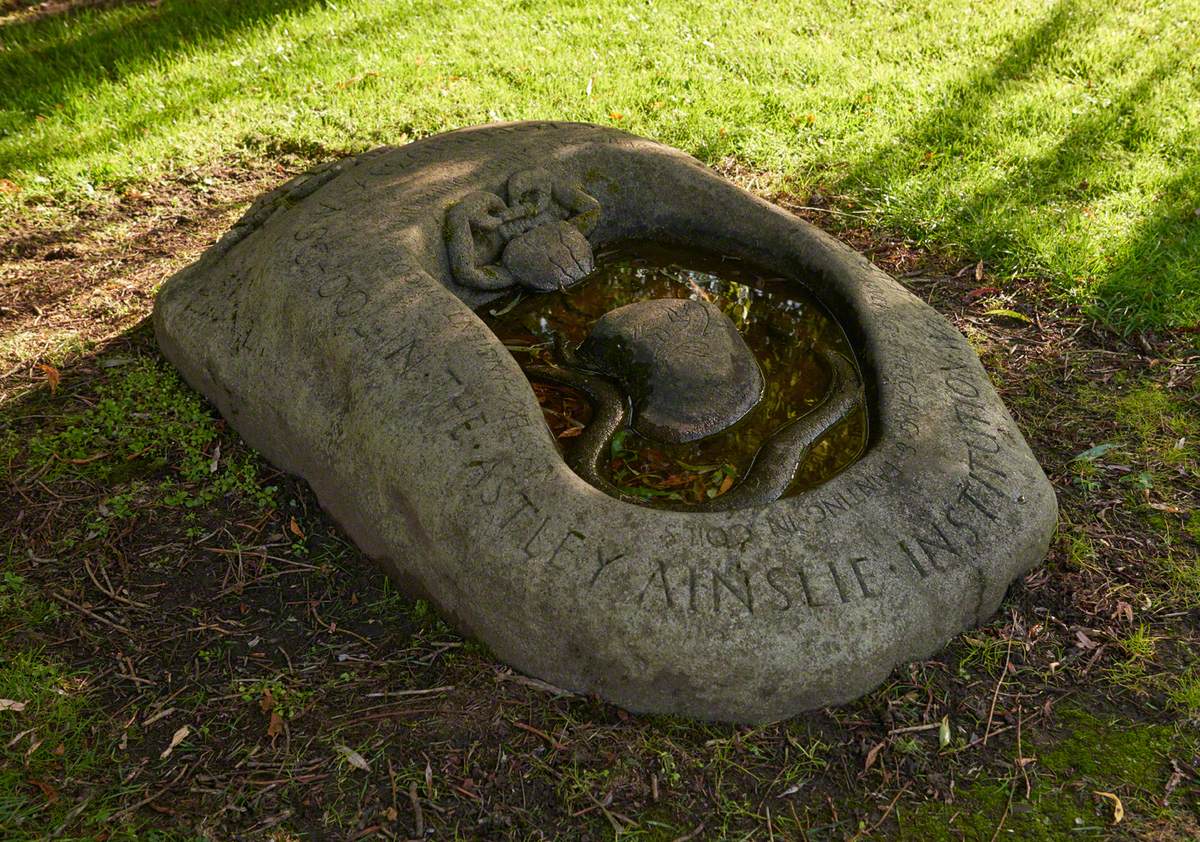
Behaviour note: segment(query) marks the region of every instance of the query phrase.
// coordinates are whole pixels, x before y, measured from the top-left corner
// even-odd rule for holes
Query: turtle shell
[[[707,301],[667,298],[634,303],[610,311],[598,320],[576,353],[581,363],[615,379],[632,399],[634,430],[660,442],[675,443],[694,441],[719,433],[743,418],[762,399],[764,378],[753,354],[730,319],[719,308]]]

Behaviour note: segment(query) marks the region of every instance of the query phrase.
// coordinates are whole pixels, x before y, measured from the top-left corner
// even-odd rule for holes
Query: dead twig
[[[135,608],[144,609],[150,609],[149,605],[121,596],[113,589],[107,588],[99,582],[86,556],[83,559],[83,565],[87,574],[95,586],[106,596],[115,601]]]
[[[853,842],[870,835],[886,820],[893,810],[900,797],[906,792],[909,787],[910,783],[906,782],[889,803],[880,818],[868,828],[859,831],[850,841]]]
[[[409,796],[413,809],[414,815],[415,837],[419,838],[424,836],[424,817],[418,794],[417,783],[411,782],[409,788]]]
[[[120,624],[107,619],[84,607],[74,602],[65,596],[55,591],[48,591],[49,595],[88,617],[128,636],[133,636],[131,630]]]
[[[1001,687],[1007,675],[1011,659],[1012,637],[1010,633],[1007,644],[1005,663],[997,683],[992,698],[988,718],[982,742],[986,746],[994,716],[997,702]]]

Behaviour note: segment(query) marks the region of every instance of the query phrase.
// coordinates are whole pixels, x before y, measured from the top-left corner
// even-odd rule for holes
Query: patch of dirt
[[[11,24],[28,23],[46,18],[87,9],[104,9],[124,5],[157,6],[161,0],[39,0],[0,0],[0,27]]]
[[[182,174],[143,190],[127,188],[114,204],[81,210],[54,227],[41,227],[25,219],[0,229],[0,368],[0,403],[46,377],[37,364],[59,364],[69,355],[122,333],[146,318],[152,306],[154,292],[164,279],[192,261],[233,223],[251,199],[292,174],[281,166],[255,171],[219,166],[203,171]]]

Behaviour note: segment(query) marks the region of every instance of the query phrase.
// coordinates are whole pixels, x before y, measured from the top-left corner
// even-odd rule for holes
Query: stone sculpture
[[[527,370],[531,376],[579,389],[589,396],[597,415],[568,451],[566,463],[588,482],[616,498],[638,503],[638,499],[619,490],[606,476],[611,442],[618,431],[628,426],[659,442],[681,442],[703,438],[726,430],[743,417],[760,399],[764,381],[755,359],[730,320],[712,303],[687,299],[658,299],[619,307],[600,318],[578,352],[561,351],[565,366],[534,365]],[[832,378],[825,400],[814,410],[792,420],[763,443],[748,474],[733,491],[703,504],[682,507],[689,511],[717,511],[769,503],[783,495],[811,448],[862,401],[862,389],[853,365],[833,351],[826,358]]]
[[[634,427],[649,437],[666,441],[689,441],[712,435],[734,424],[757,403],[763,390],[763,379],[756,360],[729,318],[710,302],[690,299],[658,299],[630,304],[607,313],[596,324],[578,352],[582,359],[621,384],[633,401],[636,417]]]
[[[217,245],[166,283],[155,306],[154,326],[163,351],[246,439],[280,467],[304,477],[347,533],[412,593],[430,598],[450,621],[517,668],[571,690],[593,692],[631,709],[756,723],[851,699],[879,684],[896,664],[930,654],[995,611],[1009,583],[1042,559],[1057,520],[1054,493],[965,338],[931,309],[851,249],[804,222],[734,186],[677,150],[614,130],[577,124],[521,123],[462,130],[332,163],[261,198]],[[858,359],[827,358],[835,383],[823,404],[768,440],[746,479],[703,510],[676,511],[631,504],[605,488],[604,443],[629,421],[659,435],[688,436],[735,422],[755,393],[755,373],[724,326],[704,323],[730,359],[714,383],[697,374],[694,386],[722,403],[701,413],[686,393],[664,398],[657,385],[678,369],[670,350],[695,328],[675,334],[670,318],[700,316],[703,309],[615,311],[595,326],[593,337],[544,375],[579,382],[598,410],[569,466],[552,439],[524,372],[475,312],[515,286],[539,291],[584,283],[599,247],[635,238],[728,254],[809,287],[844,327]],[[868,406],[871,434],[863,457],[816,489],[780,497],[794,463],[847,407],[861,400]],[[628,364],[650,349],[649,364]]]
[[[592,250],[586,238],[599,220],[599,203],[573,183],[553,180],[548,172],[539,168],[517,172],[507,180],[508,204],[496,192],[473,192],[452,206],[446,216],[446,237],[452,271],[457,282],[482,290],[498,290],[519,284],[534,290],[545,291],[575,284],[594,269]]]

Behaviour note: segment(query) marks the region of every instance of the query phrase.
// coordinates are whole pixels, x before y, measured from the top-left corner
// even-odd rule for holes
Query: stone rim
[[[322,503],[365,551],[517,668],[570,689],[592,691],[630,709],[739,721],[766,721],[853,698],[879,683],[896,664],[936,652],[953,634],[991,615],[1011,580],[1042,559],[1056,518],[1053,492],[966,341],[933,311],[852,250],[797,218],[727,183],[681,152],[619,132],[585,125],[540,123],[474,128],[359,157],[290,210],[279,209],[239,240],[170,279],[155,307],[154,326],[165,353],[253,445],[272,461],[310,481]],[[450,281],[443,251],[428,244],[453,196],[492,186],[512,169],[543,162],[579,177],[602,198],[603,214],[591,244],[638,237],[738,254],[791,279],[800,275],[848,333],[868,386],[872,434],[863,458],[819,488],[754,510],[702,514],[667,512],[620,503],[588,485],[567,468],[549,440],[527,382],[515,362],[467,306],[484,300]],[[343,278],[337,251],[312,252],[330,224],[319,209],[362,194],[388,208],[404,195],[428,212],[395,230],[367,225],[343,251],[386,256],[392,269]],[[464,404],[496,408],[502,420],[438,431],[435,446],[415,453],[398,446],[400,430],[379,428],[379,417],[425,422],[432,382]],[[305,361],[306,387],[251,390],[247,382],[268,377],[281,349]],[[369,325],[350,324],[364,298],[410,331],[378,340]],[[466,172],[458,183],[413,200],[414,178],[432,166]],[[355,353],[374,342],[376,356],[340,389],[316,379],[353,371]],[[257,294],[285,288],[308,293],[293,312]],[[274,255],[266,268],[250,271],[254,243]],[[230,299],[237,304],[232,326],[213,317]],[[481,506],[505,506],[494,523],[480,523]],[[319,432],[302,429],[305,412],[323,418]],[[994,445],[1003,455],[1002,469],[982,455]],[[221,348],[244,342],[233,363]],[[286,344],[273,351],[255,330]],[[498,440],[503,426],[526,438]],[[348,444],[343,433],[363,425],[359,438]],[[211,320],[207,334],[194,329],[195,319]],[[320,348],[333,362],[311,360]]]

